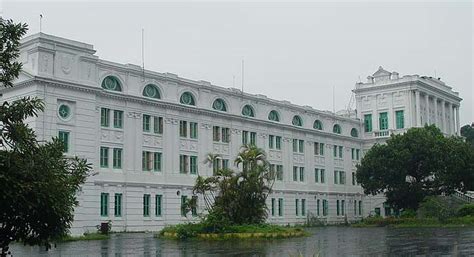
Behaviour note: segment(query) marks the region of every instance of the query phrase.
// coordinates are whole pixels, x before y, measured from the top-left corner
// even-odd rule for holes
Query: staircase
[[[452,195],[456,198],[466,203],[474,203],[474,193],[473,191],[469,191],[465,193],[464,193],[460,191],[456,190],[454,194]]]

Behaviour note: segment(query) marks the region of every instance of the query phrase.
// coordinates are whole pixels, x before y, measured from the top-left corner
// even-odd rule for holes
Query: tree
[[[77,158],[66,158],[63,153],[64,143],[55,137],[51,142],[39,143],[34,132],[24,121],[28,117],[37,116],[38,112],[44,109],[41,99],[26,97],[13,102],[4,102],[0,107],[0,236],[0,256],[7,256],[10,242],[20,241],[26,244],[50,247],[50,242],[59,239],[67,234],[73,219],[74,208],[77,204],[75,196],[87,176],[90,166],[85,160]],[[0,19],[0,30],[1,34],[0,43],[0,82],[4,88],[13,86],[13,80],[18,77],[21,67],[21,63],[15,61],[19,55],[19,40],[26,32],[27,28],[26,24],[16,24],[9,20]]]
[[[383,192],[387,198],[387,202],[396,208],[403,209],[417,209],[425,197],[443,194],[451,194],[456,190],[466,191],[474,185],[474,150],[459,137],[444,137],[440,130],[433,125],[422,128],[411,128],[405,134],[392,136],[385,144],[375,144],[367,153],[357,167],[357,180],[362,186],[365,193],[375,195]]]
[[[461,136],[462,136],[466,138],[466,142],[470,143],[472,147],[473,146],[474,148],[474,122],[470,125],[468,124],[460,128]]]
[[[242,172],[235,172],[229,169],[219,169],[213,176],[205,178],[199,175],[193,190],[193,194],[202,194],[208,214],[204,223],[212,227],[214,231],[227,225],[252,224],[261,224],[266,220],[267,214],[266,199],[271,190],[274,180],[274,176],[273,172],[269,170],[268,162],[264,151],[253,145],[244,145],[236,158],[235,163],[238,166],[242,165]],[[216,159],[216,155],[209,154],[207,161]]]

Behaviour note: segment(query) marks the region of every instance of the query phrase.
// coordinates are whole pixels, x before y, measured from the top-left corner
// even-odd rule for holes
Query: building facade
[[[92,45],[40,33],[22,39],[20,59],[24,68],[13,88],[2,89],[2,101],[11,101],[27,95],[45,100],[45,111],[35,118],[29,118],[27,122],[36,132],[39,140],[49,140],[55,136],[65,141],[65,155],[86,158],[93,166],[93,172],[78,195],[79,205],[75,211],[75,219],[71,233],[78,234],[95,230],[98,224],[111,220],[113,231],[156,231],[167,225],[196,220],[198,215],[204,209],[198,197],[199,208],[186,215],[181,208],[182,202],[193,197],[192,188],[197,175],[210,176],[215,168],[226,167],[238,170],[233,161],[244,143],[254,144],[266,151],[271,167],[277,174],[272,194],[268,197],[269,222],[279,224],[304,223],[309,215],[330,223],[356,220],[378,211],[384,216],[383,197],[366,197],[355,179],[356,166],[363,154],[375,142],[386,139],[390,134],[402,132],[407,128],[427,123],[437,123],[447,135],[459,132],[459,123],[454,122],[461,98],[439,80],[415,76],[397,78],[398,74],[379,69],[366,83],[356,83],[357,116],[336,114],[269,98],[263,95],[248,94],[234,88],[223,88],[204,81],[192,81],[173,74],[148,71],[131,64],[119,64],[100,59],[96,55]],[[221,159],[212,163],[205,163],[208,153],[221,155]]]

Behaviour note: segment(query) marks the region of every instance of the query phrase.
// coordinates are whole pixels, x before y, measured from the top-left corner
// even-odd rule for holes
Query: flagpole
[[[40,16],[39,19],[39,31],[41,34],[42,30],[42,21],[43,15],[42,14],[38,15]]]

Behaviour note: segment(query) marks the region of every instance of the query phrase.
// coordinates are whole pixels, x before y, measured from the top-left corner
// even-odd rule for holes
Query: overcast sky
[[[461,106],[461,125],[474,121],[473,86],[473,7],[471,2],[406,3],[370,2],[334,3],[312,2],[301,3],[197,2],[180,3],[120,2],[21,2],[11,0],[3,2],[3,15],[14,20],[29,23],[29,34],[39,32],[39,13],[43,14],[43,32],[54,35],[93,44],[100,58],[121,63],[131,63],[141,65],[141,30],[145,28],[145,67],[150,70],[175,73],[182,77],[197,80],[205,80],[219,86],[232,87],[235,79],[235,87],[241,88],[241,60],[245,59],[245,91],[325,110],[333,110],[332,92],[335,85],[336,110],[346,108],[356,82],[375,72],[380,65],[389,71],[397,71],[401,75],[416,74],[440,77],[457,91],[463,99]]]

